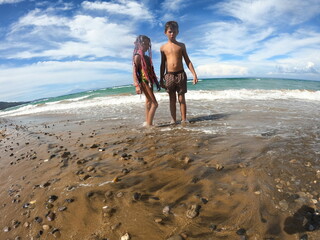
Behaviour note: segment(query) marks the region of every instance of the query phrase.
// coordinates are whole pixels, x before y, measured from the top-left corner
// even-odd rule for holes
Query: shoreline
[[[132,125],[111,122],[73,119],[70,117],[50,116],[51,121],[47,122],[41,118],[36,121],[27,117],[5,122],[0,135],[1,154],[0,161],[0,207],[2,215],[0,222],[2,229],[0,233],[1,239],[13,239],[17,237],[24,239],[88,239],[92,240],[119,239],[128,232],[130,239],[158,240],[171,238],[191,240],[226,239],[299,239],[306,235],[311,239],[316,239],[319,233],[319,219],[316,211],[319,207],[319,186],[320,172],[317,164],[318,156],[308,148],[308,139],[301,138],[289,141],[273,132],[266,133],[259,136],[251,136],[240,134],[199,134],[180,126],[157,127],[150,129],[136,128]],[[209,119],[201,118],[189,124],[189,128],[200,125],[205,121],[218,121],[229,116],[221,114],[220,119],[213,117]],[[282,148],[292,148],[303,145],[307,154],[286,154]]]

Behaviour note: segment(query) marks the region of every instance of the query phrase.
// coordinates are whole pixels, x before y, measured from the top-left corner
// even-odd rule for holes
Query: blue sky
[[[166,21],[175,20],[180,24],[180,32],[177,39],[186,44],[188,53],[200,78],[239,77],[272,77],[320,80],[320,0],[314,0],[197,0],[141,0],[84,1],[76,0],[47,1],[33,0],[0,0],[0,101],[24,101],[66,94],[78,89],[94,89],[132,83],[132,65],[131,61],[134,38],[141,33],[151,38],[154,63],[158,76],[160,60],[159,47],[167,41],[163,28]],[[187,71],[188,77],[192,75]]]

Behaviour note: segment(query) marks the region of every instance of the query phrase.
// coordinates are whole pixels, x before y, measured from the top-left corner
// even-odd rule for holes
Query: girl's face
[[[142,51],[144,52],[148,50],[150,45],[150,41],[147,39],[143,39],[142,43],[141,41]]]

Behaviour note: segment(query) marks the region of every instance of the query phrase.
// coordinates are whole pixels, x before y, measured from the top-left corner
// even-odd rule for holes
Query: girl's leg
[[[176,94],[173,90],[172,92],[169,92],[170,105],[170,109],[171,117],[172,118],[171,123],[176,123]]]
[[[186,112],[187,110],[185,98],[185,94],[179,94],[178,98],[180,106],[181,118],[182,121],[186,121],[187,120],[186,117]]]
[[[153,90],[152,88],[149,88],[148,84],[147,84],[143,82],[141,85],[144,93],[146,97],[146,118],[147,126],[151,126],[153,122],[153,117],[154,119],[155,112],[158,106],[158,104],[154,95]]]

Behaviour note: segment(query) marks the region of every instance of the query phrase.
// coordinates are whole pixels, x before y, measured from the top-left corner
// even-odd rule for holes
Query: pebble
[[[119,198],[120,198],[124,196],[124,193],[123,192],[119,192],[115,195]]]
[[[153,220],[157,223],[160,223],[164,220],[161,218],[156,218]]]
[[[37,218],[36,216],[34,220],[38,223],[40,223],[44,220],[42,218],[37,216]]]
[[[186,213],[186,216],[191,219],[192,219],[198,216],[199,214],[199,213],[201,206],[196,204],[194,204],[190,206]]]
[[[167,216],[168,214],[169,216],[170,211],[170,207],[169,206],[165,206],[162,211],[163,214]]]
[[[105,196],[107,198],[111,198],[113,194],[113,192],[111,191],[106,191]]]
[[[47,225],[44,225],[42,226],[43,230],[47,231],[50,230],[51,226]]]
[[[67,207],[66,206],[62,206],[58,208],[59,209],[57,210],[61,212],[67,210]]]
[[[55,229],[57,228],[53,229],[53,231],[51,232],[55,238],[60,238],[61,237],[61,233],[60,233],[59,229]]]
[[[141,199],[141,193],[135,192],[133,195],[133,200],[138,201]]]
[[[27,228],[31,225],[30,224],[29,222],[25,222],[23,226],[26,228]]]
[[[217,164],[216,163],[215,168],[217,171],[221,171],[224,167],[224,166],[220,164]]]
[[[118,224],[115,224],[111,226],[111,230],[115,230],[120,227],[121,223],[116,223]]]
[[[309,235],[305,234],[303,235],[298,239],[301,240],[308,240],[308,236]]]
[[[58,199],[58,196],[54,195],[50,195],[52,196],[49,196],[48,202],[51,203],[52,203]]]
[[[90,172],[96,169],[92,166],[88,166],[87,169],[88,172]]]
[[[103,212],[103,216],[106,217],[111,217],[115,211],[115,209],[108,206],[103,206],[102,208]]]
[[[130,235],[127,233],[125,234],[121,237],[121,240],[130,240]]]
[[[237,230],[236,233],[238,235],[245,235],[246,234],[246,230],[242,228],[241,228]]]
[[[4,232],[8,232],[12,229],[11,228],[7,226],[3,228],[3,229]]]
[[[50,211],[46,214],[46,217],[49,222],[50,221],[54,221],[55,217],[56,217],[55,213],[54,213]]]

